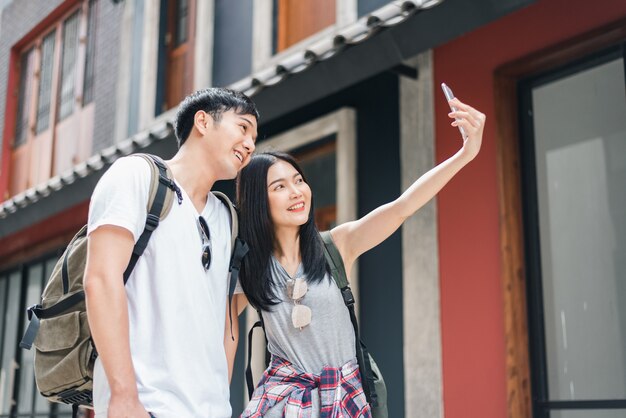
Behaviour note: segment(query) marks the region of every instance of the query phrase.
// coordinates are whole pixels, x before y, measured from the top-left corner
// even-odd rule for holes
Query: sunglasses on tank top
[[[308,291],[307,281],[303,278],[299,278],[293,279],[291,278],[286,281],[286,289],[288,297],[294,302],[294,305],[291,317],[293,326],[301,330],[311,323],[312,314],[311,309],[307,306],[299,304]]]

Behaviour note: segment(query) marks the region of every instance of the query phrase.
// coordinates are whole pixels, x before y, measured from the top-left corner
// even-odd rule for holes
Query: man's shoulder
[[[148,161],[144,158],[131,154],[117,159],[111,166],[107,171],[107,173],[117,174],[124,175],[122,174],[131,175],[150,175],[150,166]]]
[[[89,223],[109,221],[113,218],[126,219],[124,226],[128,227],[130,213],[137,213],[138,221],[146,216],[142,213],[144,211],[148,200],[151,171],[147,161],[142,158],[128,156],[117,159],[106,171],[99,180],[91,196],[90,205]]]

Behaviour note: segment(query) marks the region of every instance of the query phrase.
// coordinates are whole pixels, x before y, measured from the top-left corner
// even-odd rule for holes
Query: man
[[[143,255],[139,259],[126,285],[123,284],[123,273],[127,266],[134,246],[145,225],[150,177],[148,162],[136,157],[121,158],[105,173],[94,190],[89,210],[88,245],[85,286],[89,323],[99,356],[94,367],[94,407],[97,418],[140,417],[176,418],[187,417],[230,417],[229,377],[237,341],[231,339],[227,310],[227,283],[230,254],[230,215],[225,205],[209,191],[217,180],[233,179],[248,162],[255,147],[258,113],[254,104],[244,94],[225,89],[208,89],[191,94],[181,103],[176,117],[175,130],[180,149],[167,163],[180,190],[170,212],[154,232]],[[207,242],[213,255],[208,267],[201,255]],[[236,337],[238,328],[235,321],[233,328]],[[205,220],[208,231],[201,228]]]

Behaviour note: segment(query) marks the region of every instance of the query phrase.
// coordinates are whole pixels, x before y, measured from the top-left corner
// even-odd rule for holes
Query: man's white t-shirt
[[[139,259],[126,285],[129,317],[130,349],[135,372],[140,400],[148,412],[159,418],[204,417],[231,417],[227,364],[223,343],[228,283],[228,267],[231,250],[230,215],[225,205],[212,194],[208,195],[207,203],[201,214],[206,220],[210,229],[212,258],[210,269],[206,273],[201,263],[202,243],[198,222],[199,214],[183,189],[180,205],[175,197],[169,214],[154,231],[144,253]],[[115,225],[129,230],[137,241],[145,226],[150,179],[150,166],[140,157],[126,157],[118,160],[109,168],[98,183],[92,196],[89,212],[88,234],[104,225]],[[100,359],[95,362],[94,379],[94,407],[97,418],[106,417],[110,394],[110,389]]]

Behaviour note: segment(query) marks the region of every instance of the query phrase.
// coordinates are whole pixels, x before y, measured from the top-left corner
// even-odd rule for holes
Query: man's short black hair
[[[178,108],[175,121],[175,134],[177,138],[179,147],[181,147],[189,136],[193,127],[195,114],[201,110],[211,115],[215,122],[220,122],[223,113],[228,111],[233,110],[240,115],[253,115],[258,121],[259,114],[255,104],[244,93],[225,88],[208,88],[191,94],[184,99]]]

